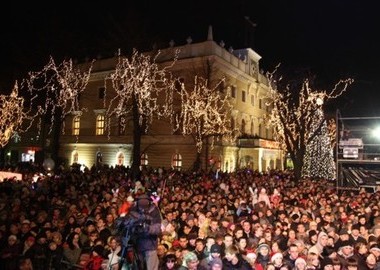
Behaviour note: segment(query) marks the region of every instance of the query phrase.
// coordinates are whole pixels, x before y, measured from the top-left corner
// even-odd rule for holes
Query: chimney
[[[209,41],[213,41],[213,36],[212,27],[213,26],[209,25],[208,30],[208,35],[207,40]]]

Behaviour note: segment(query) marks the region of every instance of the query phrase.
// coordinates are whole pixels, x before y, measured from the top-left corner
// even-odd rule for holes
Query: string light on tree
[[[235,127],[231,127],[231,116],[232,106],[227,95],[222,95],[219,90],[219,84],[223,83],[223,79],[213,88],[208,87],[208,80],[201,77],[196,76],[194,80],[194,87],[189,89],[183,84],[180,92],[181,98],[181,110],[176,119],[176,130],[180,130],[183,135],[190,135],[194,136],[198,152],[201,151],[205,138],[211,138],[211,148],[214,144],[214,138],[222,138],[228,141],[235,141],[238,131]]]
[[[328,100],[335,99],[342,95],[353,82],[352,78],[338,81],[330,91],[319,91],[313,90],[308,79],[303,79],[300,84],[292,87],[288,84],[281,86],[282,78],[276,79],[278,66],[277,66],[274,72],[266,74],[269,83],[268,100],[269,105],[273,108],[271,112],[266,118],[268,127],[273,128],[274,134],[274,139],[279,142],[285,151],[289,154],[294,166],[294,170],[296,179],[300,179],[302,175],[302,171],[304,164],[304,158],[307,146],[321,131],[324,124],[326,124],[323,110],[323,106]],[[332,130],[325,129],[330,135]],[[322,116],[317,112],[322,111]]]
[[[79,96],[86,89],[90,77],[93,63],[83,67],[84,71],[77,67],[75,68],[71,59],[65,60],[58,65],[51,56],[48,64],[44,66],[42,70],[37,72],[29,72],[28,78],[24,80],[23,84],[34,98],[38,100],[42,99],[44,103],[40,110],[41,114],[51,114],[51,123],[49,133],[52,131],[56,117],[59,119],[62,124],[62,132],[64,129],[64,120],[68,115],[73,114],[79,115],[87,109],[81,108],[79,104]]]
[[[110,135],[111,125],[111,120],[116,118],[119,124],[125,129],[127,123],[126,118],[131,117],[133,124],[133,141],[134,145],[133,150],[132,177],[135,179],[139,178],[140,155],[141,139],[142,135],[148,131],[150,125],[154,119],[158,119],[166,117],[170,119],[173,113],[173,91],[175,87],[174,81],[169,70],[176,62],[178,55],[178,51],[174,53],[172,62],[161,68],[156,62],[160,52],[153,56],[146,54],[140,53],[135,49],[130,58],[122,56],[119,49],[117,63],[115,69],[105,80],[106,91],[115,91],[110,95],[106,94],[113,97],[107,105],[105,101],[106,113],[106,127],[108,130],[108,135]],[[113,87],[109,87],[109,81]]]
[[[19,90],[17,81],[10,95],[0,95],[0,146],[3,147],[8,143],[11,136],[18,132],[24,132],[29,129],[33,122],[35,115],[32,115],[30,110],[26,109],[25,102],[24,98],[19,96],[18,90]]]

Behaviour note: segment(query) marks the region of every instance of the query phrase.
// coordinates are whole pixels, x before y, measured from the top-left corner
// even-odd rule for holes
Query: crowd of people
[[[185,172],[160,169],[143,171],[139,181],[130,180],[128,168],[120,167],[93,168],[82,171],[75,169],[58,171],[51,175],[38,175],[34,172],[24,172],[22,181],[7,179],[0,183],[0,269],[149,269],[190,269],[320,270],[380,270],[380,211],[380,192],[361,189],[338,188],[333,180],[306,178],[296,181],[291,171],[270,171],[263,173],[246,169],[228,173],[220,172]]]

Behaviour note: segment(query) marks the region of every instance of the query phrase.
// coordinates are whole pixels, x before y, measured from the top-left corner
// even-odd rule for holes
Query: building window
[[[240,130],[241,134],[245,134],[245,129],[246,123],[244,119],[242,119],[241,124],[241,129]]]
[[[178,154],[174,154],[172,158],[172,165],[173,169],[177,170],[181,170],[182,164],[182,157],[181,155],[177,153]]]
[[[146,153],[142,153],[144,154],[141,154],[140,161],[140,169],[141,169],[147,166],[148,164],[148,155]]]
[[[270,129],[266,128],[266,134],[265,138],[268,139],[269,139],[269,130]]]
[[[250,130],[251,135],[254,135],[254,123],[252,120],[251,125],[251,132]]]
[[[101,166],[102,164],[102,157],[103,159],[102,154],[102,152],[98,151],[96,154],[96,166]]]
[[[72,153],[72,164],[78,164],[79,159],[79,155],[77,150],[74,150]]]
[[[231,86],[231,96],[232,98],[236,98],[236,87],[235,86]]]
[[[119,166],[123,166],[124,164],[124,160],[125,158],[124,153],[120,152],[118,152],[117,155],[117,165]]]
[[[262,109],[262,99],[259,99],[259,109]]]
[[[105,87],[100,87],[98,90],[98,98],[100,99],[104,99],[105,97]]]
[[[246,91],[242,91],[242,102],[246,102]]]
[[[254,106],[255,104],[254,105],[255,101],[254,95],[251,95],[251,105]]]
[[[73,119],[72,126],[72,135],[79,135],[80,127],[80,118],[79,116],[75,116]]]
[[[263,131],[262,130],[263,128],[261,124],[259,124],[259,137],[261,137]]]
[[[104,115],[98,115],[96,119],[96,135],[104,135],[105,119]]]

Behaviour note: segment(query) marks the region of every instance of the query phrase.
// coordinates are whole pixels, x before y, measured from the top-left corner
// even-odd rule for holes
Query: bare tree
[[[138,179],[140,176],[139,166],[140,166],[141,137],[148,131],[149,127],[153,120],[165,117],[171,117],[173,111],[172,107],[173,93],[175,86],[174,81],[169,70],[174,64],[177,58],[177,52],[173,57],[173,61],[168,65],[162,68],[155,62],[160,53],[159,51],[154,57],[134,50],[130,58],[124,57],[119,52],[118,59],[115,69],[106,79],[106,90],[107,88],[107,81],[111,81],[112,89],[116,93],[106,106],[106,111],[107,127],[110,131],[112,116],[118,119],[122,119],[132,114],[133,128],[133,158],[131,170],[133,179]],[[120,122],[121,126],[126,122]]]
[[[10,138],[14,135],[15,132],[19,133],[24,132],[28,130],[32,124],[35,118],[36,114],[32,114],[32,110],[27,106],[24,98],[20,96],[18,92],[19,88],[17,81],[10,95],[0,95],[0,147],[4,147],[8,143]]]
[[[50,135],[54,129],[52,149],[57,155],[59,148],[58,138],[60,133],[64,133],[64,119],[71,114],[81,115],[86,109],[80,107],[79,102],[80,95],[86,88],[90,78],[93,61],[89,64],[85,65],[81,68],[74,65],[72,60],[65,60],[57,65],[52,56],[49,61],[40,71],[28,72],[28,78],[24,79],[23,85],[27,90],[37,104],[31,104],[32,107],[38,105],[40,115],[50,118],[48,133]],[[45,129],[43,126],[39,128]]]
[[[282,78],[278,79],[275,78],[276,70],[272,73],[267,74],[269,85],[269,91],[268,104],[273,108],[271,113],[267,117],[267,125],[273,128],[275,138],[282,146],[285,151],[289,154],[294,166],[294,171],[296,180],[300,179],[302,175],[302,170],[304,163],[304,158],[307,146],[315,137],[319,133],[322,126],[326,120],[324,116],[320,118],[318,112],[328,100],[335,99],[344,93],[347,89],[349,85],[353,83],[352,79],[341,80],[329,91],[313,90],[308,79],[302,80],[301,84],[291,88],[290,84],[286,84],[285,87],[278,87]]]
[[[200,153],[204,144],[205,139],[211,138],[211,142],[206,142],[211,144],[211,148],[213,147],[215,139],[222,139],[230,141],[234,141],[238,133],[231,125],[231,117],[232,105],[229,100],[229,97],[219,91],[219,85],[223,83],[223,79],[213,88],[208,87],[208,81],[204,78],[195,76],[193,88],[188,88],[183,84],[180,92],[181,100],[181,109],[179,114],[176,118],[176,124],[175,129],[179,130],[184,135],[190,135],[194,137],[198,154],[195,166],[199,168],[200,164]]]

